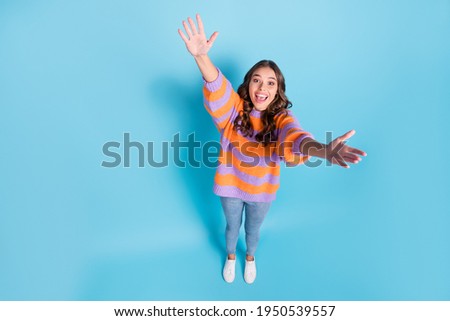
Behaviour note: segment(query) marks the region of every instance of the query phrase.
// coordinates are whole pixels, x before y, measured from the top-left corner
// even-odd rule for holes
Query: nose
[[[259,88],[260,90],[264,88],[265,86],[264,82],[261,81],[259,85]]]

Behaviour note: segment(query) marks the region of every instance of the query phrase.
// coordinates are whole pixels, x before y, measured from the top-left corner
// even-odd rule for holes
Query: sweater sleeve
[[[313,138],[313,136],[308,132],[302,129],[297,119],[293,116],[290,111],[286,116],[281,116],[277,118],[277,126],[278,130],[277,145],[278,146],[277,151],[278,155],[285,161],[288,166],[294,166],[299,165],[307,161],[310,156],[302,154],[300,151],[300,147],[301,143],[306,137]]]
[[[234,91],[230,82],[229,82],[218,68],[219,74],[216,80],[209,82],[204,81],[204,86],[203,91],[205,108],[212,117],[215,124],[219,131],[223,130],[237,112],[236,109],[236,103],[238,102],[239,98],[238,94]]]

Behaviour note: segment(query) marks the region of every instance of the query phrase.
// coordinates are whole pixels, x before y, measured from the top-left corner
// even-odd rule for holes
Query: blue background
[[[48,1],[4,0],[0,2],[0,128],[1,146],[0,169],[0,299],[7,300],[450,300],[449,138],[448,129],[450,98],[450,0],[418,1],[261,1]],[[103,144],[112,140],[123,144],[123,133],[129,133],[132,141],[155,143],[156,159],[161,155],[161,143],[172,140],[177,132],[184,141],[192,131],[202,144],[220,138],[202,105],[201,76],[177,33],[183,18],[201,13],[208,36],[217,29],[220,33],[210,55],[237,88],[247,70],[261,58],[276,60],[286,77],[288,98],[294,103],[293,111],[303,126],[323,142],[328,131],[335,136],[353,128],[358,132],[349,143],[368,152],[366,160],[348,170],[329,166],[282,168],[281,188],[262,229],[262,236],[257,255],[259,275],[251,287],[243,282],[244,244],[239,242],[237,277],[233,284],[226,284],[221,277],[224,255],[224,223],[219,200],[211,191],[214,168],[179,168],[171,162],[167,168],[138,167],[137,149],[132,150],[131,167],[104,168],[101,163],[113,160],[102,153]]]

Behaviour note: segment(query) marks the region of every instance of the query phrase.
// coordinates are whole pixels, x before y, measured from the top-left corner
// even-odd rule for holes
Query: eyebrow
[[[262,78],[262,76],[258,74],[254,74],[253,77],[257,76]],[[273,77],[269,77],[267,78],[272,79],[276,81],[277,79]]]

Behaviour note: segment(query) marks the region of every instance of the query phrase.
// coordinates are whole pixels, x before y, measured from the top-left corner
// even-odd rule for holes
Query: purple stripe
[[[268,193],[250,194],[243,191],[236,187],[232,186],[223,186],[216,184],[214,184],[213,190],[216,195],[226,197],[234,197],[239,198],[245,201],[254,202],[271,202],[277,198],[275,193],[272,194]]]
[[[261,111],[259,111],[254,108],[253,108],[250,113],[251,116],[259,119],[260,117],[261,119]]]
[[[296,122],[293,122],[289,123],[282,128],[281,127],[280,133],[278,139],[279,142],[283,142],[285,141],[287,132],[292,129],[295,128],[299,131],[303,131],[298,125]]]
[[[286,141],[281,144],[279,149],[280,153],[280,157],[286,162],[285,157],[291,153],[300,156],[307,156],[300,152],[300,145],[302,141],[306,138],[311,136],[305,134],[304,135],[300,135],[296,140],[292,141]]]
[[[237,114],[237,111],[234,105],[227,113],[220,117],[219,118],[215,118],[215,121],[219,123],[223,122],[226,119],[235,118]]]
[[[283,126],[280,132],[278,139],[279,142],[285,143],[287,134],[291,129],[296,128],[296,130],[289,134],[289,136],[302,132],[302,134],[293,141],[292,148],[292,152],[301,156],[305,156],[300,152],[300,145],[303,140],[308,137],[313,138],[310,134],[305,132],[300,126],[296,118],[292,115],[291,111],[288,111],[288,117],[290,117],[294,120]]]
[[[217,111],[218,110],[222,107],[230,100],[232,92],[232,87],[230,82],[224,78],[224,79],[227,83],[226,84],[226,90],[223,96],[218,99],[214,101],[209,101],[206,96],[205,98],[205,102],[209,109],[213,112]]]
[[[264,177],[259,177],[248,174],[241,171],[237,168],[233,167],[228,167],[222,164],[220,164],[217,169],[217,173],[224,175],[232,174],[241,180],[245,182],[254,186],[259,186],[263,184],[268,183],[274,185],[279,184],[279,175],[273,175],[269,173],[263,176]]]
[[[226,120],[227,119],[234,119],[235,116],[236,118],[237,112],[235,106],[231,106],[233,107],[223,115],[222,116],[218,118],[213,115],[212,114],[213,120],[214,122],[219,123],[220,123]]]
[[[222,82],[222,81],[224,77],[222,73],[219,69],[217,69],[219,73],[217,78],[213,81],[212,82],[208,82],[203,79],[204,80],[204,84],[207,90],[211,92],[214,92],[220,89]]]
[[[231,151],[233,156],[240,161],[249,165],[253,167],[265,167],[269,166],[271,162],[279,163],[280,159],[276,152],[277,149],[275,147],[271,156],[262,157],[258,155],[253,151],[249,148],[249,152],[252,153],[252,156],[247,156],[241,153],[238,148],[244,148],[241,146],[247,142],[241,143],[241,141],[236,141],[239,145],[238,147],[234,147],[228,139],[222,135],[221,144],[223,151],[229,152]]]
[[[293,153],[299,154],[301,156],[307,156],[300,152],[300,146],[302,141],[307,138],[312,138],[312,136],[308,134],[303,134],[305,135],[302,135],[294,141],[294,144],[292,149]]]

